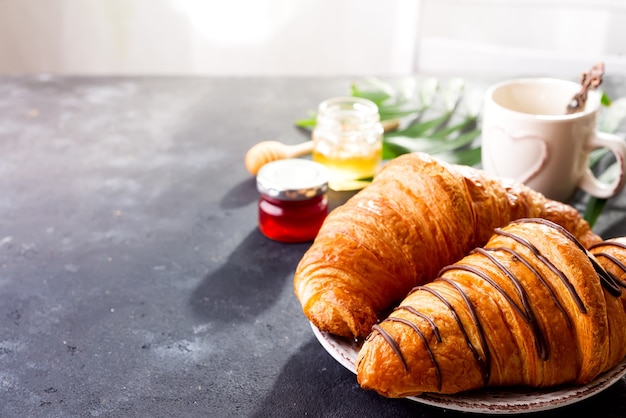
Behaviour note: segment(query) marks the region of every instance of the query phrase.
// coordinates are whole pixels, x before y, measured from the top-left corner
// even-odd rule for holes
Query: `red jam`
[[[268,238],[283,242],[304,242],[314,240],[328,212],[328,202],[326,194],[328,187],[328,171],[325,166],[312,161],[300,159],[288,159],[271,162],[265,165],[260,169],[257,175],[257,187],[260,193],[258,207],[260,231]]]
[[[303,242],[313,240],[317,234],[328,212],[328,201],[325,195],[319,195],[310,200],[294,201],[284,201],[270,198],[266,196],[262,196],[259,201],[259,228],[264,235],[271,239],[284,242]]]

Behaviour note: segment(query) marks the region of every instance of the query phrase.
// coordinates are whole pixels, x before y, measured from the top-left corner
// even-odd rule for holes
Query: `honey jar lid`
[[[326,193],[328,189],[328,185],[329,175],[328,170],[323,164],[308,160],[295,158],[274,161],[263,165],[257,174],[257,188],[260,193],[269,197],[280,200],[289,200],[293,201],[306,200]]]

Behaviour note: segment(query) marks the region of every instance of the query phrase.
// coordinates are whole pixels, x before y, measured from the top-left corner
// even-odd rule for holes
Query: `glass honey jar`
[[[329,169],[329,187],[334,190],[353,190],[362,188],[367,182],[359,180],[371,178],[375,173],[380,165],[382,158],[382,147],[383,131],[377,105],[370,100],[354,97],[338,97],[324,101],[319,105],[316,121],[316,125],[312,133],[313,149],[312,156],[313,160],[323,164]]]

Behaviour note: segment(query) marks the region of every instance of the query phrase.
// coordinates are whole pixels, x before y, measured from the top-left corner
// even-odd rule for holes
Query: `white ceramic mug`
[[[596,118],[600,104],[601,94],[590,90],[584,110],[571,114],[566,114],[566,109],[572,98],[580,89],[580,85],[571,81],[543,78],[527,78],[506,81],[490,87],[485,96],[482,130],[482,162],[484,170],[497,176],[511,178],[528,186],[554,200],[565,201],[571,198],[577,187],[598,198],[610,198],[620,191],[626,179],[624,164],[626,156],[626,142],[618,136],[596,131]],[[614,154],[619,164],[619,176],[609,183],[600,182],[589,168],[588,158],[591,151],[598,148],[607,148]]]

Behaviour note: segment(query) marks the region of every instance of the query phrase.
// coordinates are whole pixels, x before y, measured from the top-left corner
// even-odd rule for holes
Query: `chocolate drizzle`
[[[576,291],[574,287],[564,273],[560,270],[537,249],[534,245],[524,238],[514,234],[505,231],[497,227],[494,232],[499,235],[505,236],[530,249],[538,259],[544,263],[550,270],[558,276],[561,281],[566,287],[568,291],[576,303],[581,313],[586,313],[586,309],[582,301]]]
[[[604,257],[608,259],[620,269],[625,272],[626,272],[626,265],[612,255],[608,253],[602,252],[597,252],[599,253],[594,253],[595,257]],[[623,288],[626,288],[626,282],[625,282],[614,277],[613,277],[618,285]]]
[[[604,246],[612,246],[619,247],[623,249],[626,249],[626,244],[621,242],[613,241],[602,241],[591,246],[589,249],[592,250],[599,247]]]
[[[579,249],[587,255],[596,272],[600,278],[602,286],[611,294],[615,297],[621,297],[621,289],[619,285],[620,281],[604,269],[587,250],[571,233],[561,226],[545,219],[539,218],[522,218],[514,222],[519,223],[539,223],[550,226],[558,230],[571,241],[577,245]],[[607,245],[607,241],[593,245],[590,249],[603,245]],[[622,248],[626,248],[623,244],[617,243],[613,243]]]
[[[621,297],[621,289],[619,285],[619,280],[607,271],[592,257],[590,257],[590,261],[591,261],[594,268],[601,280],[602,285],[609,293],[615,297]]]
[[[468,347],[477,361],[482,372],[485,384],[488,383],[490,368],[490,364],[487,363],[490,356],[481,357],[477,350],[471,342],[466,330],[454,307],[450,303],[447,299],[436,290],[426,286],[417,286],[409,293],[413,293],[417,291],[426,291],[439,299],[449,310],[453,316],[463,335]],[[473,319],[476,320],[476,317],[473,306],[469,302],[465,294],[457,288],[464,297],[466,303],[472,314]],[[479,331],[481,334],[481,341],[484,342],[484,333],[481,326]],[[427,345],[427,350],[434,359],[431,348]],[[443,280],[449,283],[453,283],[448,280],[440,277],[438,280]],[[441,378],[438,382],[438,386],[441,387]],[[487,348],[485,343],[484,347]]]
[[[430,350],[427,339],[417,325],[405,319],[401,318],[396,318],[392,317],[388,319],[391,322],[397,322],[402,323],[408,326],[413,329],[422,341],[427,348],[427,352],[434,366],[438,381],[438,389],[440,392],[441,388],[442,382],[440,369],[433,352]],[[404,361],[405,369],[407,371],[406,363]],[[441,343],[441,340],[437,341]]]
[[[376,324],[377,325],[373,325],[372,330],[378,332],[389,345],[397,356],[398,356],[402,363],[405,371],[409,371],[408,370],[407,364],[398,345],[394,339],[380,325]],[[386,319],[390,321],[390,318]]]
[[[455,308],[445,296],[431,286],[417,286],[409,294],[420,291],[428,292],[444,304],[453,317],[480,369],[485,386],[489,383],[491,370],[491,354],[484,330],[475,307],[466,291],[456,282],[443,276],[447,272],[453,270],[462,270],[474,275],[489,283],[510,305],[523,319],[533,332],[538,357],[545,362],[549,357],[548,343],[532,308],[532,303],[522,282],[497,254],[507,254],[510,260],[522,263],[539,281],[548,293],[565,320],[569,328],[573,328],[573,321],[549,284],[547,279],[523,254],[510,248],[500,247],[477,248],[471,253],[484,257],[509,280],[515,290],[519,303],[483,269],[469,264],[459,263],[445,267],[438,274],[437,282],[446,284],[455,289],[462,299],[477,335],[479,347],[475,346],[466,328],[470,324],[464,324]],[[626,273],[626,265],[610,254],[603,252],[596,253],[595,257],[570,233],[565,228],[544,219],[527,218],[514,223],[539,223],[553,228],[566,237],[587,255],[605,289],[611,294],[617,297],[621,294],[621,288],[626,288],[626,282],[619,280],[607,272],[594,258],[604,256]],[[405,311],[424,320],[429,326],[436,341],[430,341],[417,324],[408,319],[391,316],[384,321],[399,323],[412,329],[422,341],[436,372],[439,390],[441,390],[442,382],[441,372],[431,345],[441,343],[442,339],[435,321],[427,315],[414,307],[401,305],[393,311]],[[496,227],[495,234],[511,239],[526,248],[562,282],[581,314],[588,312],[581,298],[567,276],[542,254],[540,250],[524,237]],[[390,334],[380,325],[374,325],[373,332],[379,333],[401,361],[405,370],[408,371],[408,364],[398,344]],[[626,244],[606,241],[598,245],[614,245],[626,249]]]
[[[513,258],[519,261],[527,267],[535,276],[542,284],[550,296],[553,302],[557,307],[562,314],[567,323],[569,329],[573,327],[572,319],[567,313],[564,307],[555,294],[553,289],[548,284],[545,278],[527,259],[522,256],[517,252],[509,248],[503,247],[493,247],[491,248],[485,248],[485,251],[490,251],[497,252],[501,251],[509,253]]]
[[[432,319],[426,315],[418,311],[411,306],[400,306],[396,308],[395,307],[394,311],[399,310],[404,310],[408,311],[417,316],[427,321],[431,328],[436,339],[439,343],[442,341],[440,333],[438,328]]]
[[[434,366],[438,381],[438,389],[441,390],[442,381],[440,369],[433,352],[430,348],[428,341],[423,333],[416,324],[402,318],[390,317],[385,320],[391,322],[401,323],[411,328],[419,337],[422,341],[427,352]],[[397,343],[389,334],[386,330],[379,325],[374,325],[372,329],[380,334],[398,357],[402,363],[405,371],[408,371],[408,365]],[[441,336],[438,328],[432,319],[410,306],[399,306],[393,310],[405,310],[423,319],[429,324],[438,343],[442,342]]]
[[[626,273],[626,264],[618,259],[614,256],[604,251],[597,251],[592,254],[597,258],[604,257],[610,261],[618,268],[622,271]],[[611,246],[620,248],[626,250],[626,244],[620,242],[612,241],[604,241],[590,247],[590,251],[596,249],[600,247],[609,247]],[[616,286],[626,289],[626,282],[621,280],[607,272],[613,280]]]
[[[463,299],[466,305],[474,323],[478,331],[480,341],[483,352],[482,358],[471,342],[463,327],[463,334],[467,344],[478,363],[483,376],[483,382],[486,386],[489,382],[491,367],[491,356],[482,325],[479,320],[474,307],[466,293],[461,288],[457,283],[441,276],[439,280],[445,282],[454,287]],[[464,326],[458,321],[461,327]],[[458,319],[458,314],[454,316]]]
[[[545,338],[542,333],[528,299],[528,295],[517,277],[505,266],[486,250],[478,247],[475,251],[487,257],[513,284],[522,303],[523,312],[506,292],[490,278],[486,275],[480,275],[499,291],[522,317],[531,328],[535,337],[535,343],[539,358],[543,360],[547,360],[549,356],[548,350]],[[516,259],[523,259],[522,255],[514,251],[512,251]]]
[[[520,218],[512,223],[531,223],[542,224],[550,227],[558,231],[576,245],[581,251],[585,252],[587,251],[580,241],[565,228],[560,225],[546,219],[542,218]]]

